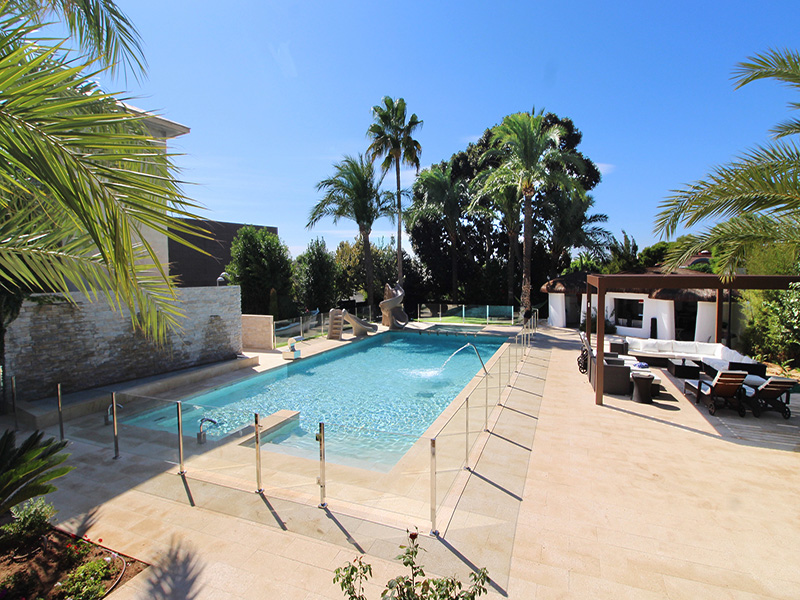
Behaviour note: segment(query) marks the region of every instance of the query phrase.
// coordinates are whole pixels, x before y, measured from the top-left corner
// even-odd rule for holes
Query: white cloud
[[[284,77],[289,78],[296,78],[298,75],[296,67],[290,52],[288,42],[282,42],[277,47],[271,44],[270,45],[270,52],[273,58],[276,62]]]
[[[463,143],[473,143],[473,144],[478,142],[481,136],[482,135],[467,135],[469,136],[464,136],[459,139]]]
[[[615,171],[616,165],[611,164],[607,163],[595,163],[602,175],[607,175]]]

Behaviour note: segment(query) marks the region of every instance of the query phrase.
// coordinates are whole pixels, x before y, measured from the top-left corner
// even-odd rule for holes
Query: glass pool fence
[[[448,407],[422,437],[405,432],[391,432],[344,426],[333,422],[320,423],[317,430],[298,433],[299,413],[280,411],[271,415],[254,414],[236,430],[221,432],[209,414],[209,407],[191,402],[116,393],[82,416],[50,427],[51,434],[102,446],[115,458],[133,455],[168,463],[185,478],[324,508],[403,528],[413,526],[436,533],[445,530],[476,464],[523,361],[533,342],[534,331],[532,323],[510,339],[490,358],[481,358],[483,367],[460,395],[461,399]],[[381,464],[380,451],[389,446],[400,448],[402,456],[396,464]],[[291,434],[305,438],[306,450],[281,446],[280,440]],[[365,448],[365,439],[376,451],[353,456],[352,447]],[[387,398],[387,410],[391,408],[391,398]]]
[[[447,304],[443,303],[423,303],[416,306],[416,319],[421,322],[450,323],[483,325],[498,324],[510,325],[521,324],[523,320],[523,313],[520,307],[509,305]],[[538,309],[534,309],[534,325],[538,318]]]

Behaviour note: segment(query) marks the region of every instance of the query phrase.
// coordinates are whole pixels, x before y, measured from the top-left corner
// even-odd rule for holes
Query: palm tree
[[[548,187],[559,186],[567,188],[578,188],[577,182],[565,173],[563,167],[568,164],[579,170],[583,167],[573,154],[559,149],[559,141],[564,132],[563,128],[557,124],[547,125],[543,111],[535,112],[519,113],[507,116],[494,130],[494,134],[505,157],[500,167],[494,170],[486,177],[483,193],[489,195],[510,186],[515,186],[522,196],[524,220],[522,306],[524,310],[530,309],[531,284],[531,262],[533,238],[533,214],[532,197]]]
[[[669,254],[665,266],[673,269],[697,252],[715,247],[722,278],[732,277],[744,262],[750,248],[784,243],[800,250],[800,186],[797,181],[800,170],[800,151],[795,144],[780,141],[783,137],[800,133],[800,119],[791,119],[774,127],[772,133],[777,141],[749,152],[737,161],[718,167],[705,179],[686,186],[664,201],[656,218],[655,231],[668,238],[675,234],[679,226],[691,227],[709,219],[727,219],[698,233],[681,237]],[[738,64],[734,72],[737,89],[759,79],[776,79],[795,88],[800,88],[800,53],[787,50],[771,50]],[[800,105],[793,103],[789,107],[797,109]]]
[[[385,174],[395,164],[397,192],[396,196],[397,234],[397,263],[398,283],[402,283],[403,278],[402,267],[402,209],[400,175],[400,167],[401,163],[413,166],[419,171],[421,146],[412,136],[415,130],[424,124],[414,113],[406,121],[406,104],[403,98],[395,100],[388,96],[384,96],[382,105],[377,105],[372,108],[374,123],[368,128],[367,136],[372,140],[367,152],[371,160],[384,156],[382,167]]]
[[[450,242],[451,260],[451,301],[456,303],[458,295],[458,263],[460,220],[462,215],[469,200],[469,188],[465,181],[454,177],[452,163],[442,165],[434,165],[429,169],[423,170],[414,186],[416,195],[419,199],[410,210],[411,222],[419,217],[442,218]]]
[[[146,62],[142,51],[140,36],[134,25],[112,0],[10,0],[7,4],[7,8],[14,12],[27,15],[34,23],[41,24],[53,15],[66,25],[71,36],[77,40],[82,51],[91,59],[99,59],[102,64],[110,68],[112,74],[117,72],[122,63],[137,77],[145,74]]]
[[[565,260],[569,261],[570,250],[574,248],[583,248],[596,258],[604,255],[612,239],[611,233],[599,224],[608,222],[608,216],[604,214],[588,214],[594,203],[593,197],[578,190],[568,191],[560,190],[550,195],[551,204],[547,207],[549,214],[546,221],[549,232],[547,239],[547,248],[550,259],[549,275],[551,279],[558,276]]]
[[[194,216],[187,210],[194,207],[182,193],[171,161],[159,142],[147,134],[142,117],[129,114],[112,96],[100,92],[92,81],[93,73],[83,74],[84,65],[76,65],[58,48],[35,43],[36,20],[0,10],[0,145],[2,149],[0,210],[0,288],[8,292],[45,290],[68,293],[72,285],[87,293],[106,292],[110,303],[127,307],[134,322],[156,338],[163,338],[168,328],[178,327],[173,285],[151,244],[139,233],[147,227],[182,242],[180,235],[193,231],[177,218]]]
[[[390,193],[379,190],[383,178],[377,179],[373,162],[362,155],[357,157],[345,156],[341,162],[334,165],[335,173],[332,177],[320,181],[316,186],[317,191],[324,191],[324,196],[310,212],[307,228],[311,228],[322,218],[328,216],[333,218],[334,223],[343,218],[356,222],[363,245],[366,274],[366,285],[368,306],[373,306],[373,262],[369,238],[374,221],[381,217],[394,215]]]

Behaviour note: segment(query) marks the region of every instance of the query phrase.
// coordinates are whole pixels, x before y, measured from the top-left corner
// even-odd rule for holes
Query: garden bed
[[[103,597],[112,587],[116,589],[146,568],[146,564],[132,558],[115,553],[101,546],[102,539],[98,539],[96,543],[53,529],[49,533],[22,547],[10,550],[5,548],[0,556],[0,600],[45,600],[71,598],[75,600],[85,600]]]

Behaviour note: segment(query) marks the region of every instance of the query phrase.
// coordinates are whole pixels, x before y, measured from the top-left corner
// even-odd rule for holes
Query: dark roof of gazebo
[[[574,272],[558,277],[547,282],[541,286],[540,291],[546,293],[580,294],[585,292],[586,288],[586,272]]]
[[[654,299],[688,302],[695,302],[699,301],[712,302],[716,300],[716,287],[712,288],[705,287],[701,288],[688,287],[691,282],[685,279],[698,277],[704,279],[703,284],[708,281],[709,274],[686,268],[682,268],[673,273],[663,273],[659,267],[649,267],[638,273],[623,273],[611,276],[601,275],[603,277],[627,277],[632,282],[628,286],[622,285],[610,286],[606,291],[613,292],[642,293]],[[546,293],[583,294],[586,290],[587,272],[577,272],[564,275],[549,281],[541,286],[540,291]],[[674,278],[680,277],[685,287],[668,287],[669,282]],[[654,290],[651,277],[657,277],[659,287]],[[738,292],[733,290],[734,297],[738,296]]]

